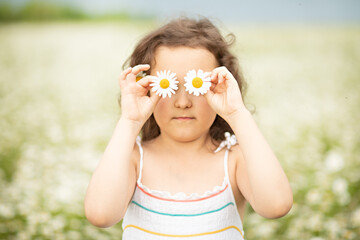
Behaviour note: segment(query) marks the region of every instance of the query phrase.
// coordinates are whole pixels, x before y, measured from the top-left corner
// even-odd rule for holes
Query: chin
[[[171,133],[172,138],[180,142],[185,142],[183,143],[190,142],[191,142],[197,139],[203,135],[199,132],[193,130],[195,129],[192,128],[190,129],[179,129]]]

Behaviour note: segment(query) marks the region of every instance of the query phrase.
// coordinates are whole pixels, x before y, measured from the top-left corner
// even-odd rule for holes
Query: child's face
[[[161,98],[154,111],[154,117],[161,130],[161,132],[171,136],[179,141],[193,140],[208,132],[216,116],[216,114],[208,104],[204,96],[195,96],[185,91],[184,78],[189,70],[196,70],[201,69],[205,72],[210,72],[218,66],[217,62],[213,54],[207,50],[202,48],[176,47],[169,48],[164,46],[159,46],[155,53],[155,63],[151,64],[150,74],[155,76],[157,71],[168,70],[175,73],[178,81],[178,89],[172,97]],[[177,117],[184,117],[182,116],[191,117],[191,119],[177,119]],[[150,91],[151,95],[156,93]]]

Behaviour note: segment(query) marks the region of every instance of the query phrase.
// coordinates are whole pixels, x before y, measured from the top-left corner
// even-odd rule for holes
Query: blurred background
[[[186,0],[182,1],[108,0],[98,1],[94,0],[62,1],[0,0],[0,239],[121,239],[121,222],[108,229],[100,229],[91,225],[84,216],[83,203],[87,186],[111,136],[121,111],[117,102],[120,91],[116,80],[122,69],[122,65],[142,36],[173,18],[182,15],[193,17],[205,16],[211,19],[225,35],[231,32],[238,38],[232,50],[238,57],[248,85],[245,97],[248,108],[255,111],[253,116],[284,167],[294,192],[294,206],[286,217],[273,220],[259,217],[248,204],[244,224],[246,239],[360,239],[360,111],[360,2],[355,0],[239,1]]]

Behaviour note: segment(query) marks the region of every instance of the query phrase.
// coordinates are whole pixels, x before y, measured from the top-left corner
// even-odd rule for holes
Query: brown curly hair
[[[183,46],[195,48],[205,48],[213,54],[217,60],[219,66],[225,66],[233,75],[237,81],[244,101],[244,96],[247,89],[247,85],[243,76],[236,57],[229,51],[229,47],[235,42],[235,35],[231,33],[227,36],[231,41],[226,41],[218,29],[214,26],[212,22],[206,18],[201,18],[196,20],[185,17],[181,17],[174,20],[143,37],[136,46],[132,54],[123,65],[123,68],[129,66],[133,67],[139,64],[155,64],[154,56],[156,49],[160,46],[165,46],[172,47]],[[228,123],[221,116],[217,115],[210,128],[209,133],[214,144],[225,139],[224,132],[234,133]],[[143,141],[147,141],[155,138],[160,135],[160,128],[156,122],[153,113],[142,127],[140,134]]]

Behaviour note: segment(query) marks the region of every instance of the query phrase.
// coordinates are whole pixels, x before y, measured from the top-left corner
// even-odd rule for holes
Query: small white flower
[[[360,207],[359,207],[352,213],[351,220],[352,224],[356,227],[360,227]]]
[[[346,180],[342,178],[338,178],[333,182],[332,186],[332,190],[335,194],[339,195],[343,195],[343,194],[347,193],[348,184]]]
[[[324,240],[324,238],[320,237],[313,237],[309,240]]]
[[[341,205],[345,206],[343,205],[348,205],[350,203],[351,199],[350,194],[346,191],[345,193],[338,196],[338,201]]]
[[[318,189],[312,189],[307,193],[306,198],[306,200],[310,203],[308,204],[315,205],[320,203],[322,199],[322,195],[320,193]]]
[[[179,83],[176,79],[176,74],[169,71],[159,71],[161,72],[157,72],[157,76],[150,85],[151,86],[153,87],[152,90],[154,92],[158,95],[163,97],[164,98],[168,95],[171,99],[171,94],[175,94],[175,90],[179,89],[178,88],[177,84]]]
[[[323,220],[321,215],[319,214],[315,214],[313,215],[309,218],[308,218],[307,222],[308,224],[308,228],[314,231],[317,231],[322,228],[323,224]]]
[[[204,73],[200,68],[197,72],[194,70],[190,70],[184,78],[185,79],[185,83],[184,85],[189,93],[195,95],[195,96],[199,96],[199,94],[204,94],[210,89],[211,85],[211,83],[210,72],[206,72]]]
[[[331,220],[327,220],[324,225],[325,229],[331,234],[329,235],[336,236],[341,233],[342,229],[343,229],[337,221],[333,219],[329,219]]]
[[[336,172],[342,169],[344,165],[344,161],[342,155],[339,153],[334,151],[330,151],[326,157],[325,162],[325,169],[329,172]]]
[[[257,228],[257,235],[259,236],[266,237],[264,236],[269,236],[273,233],[275,228],[269,223],[264,223],[260,224]]]

